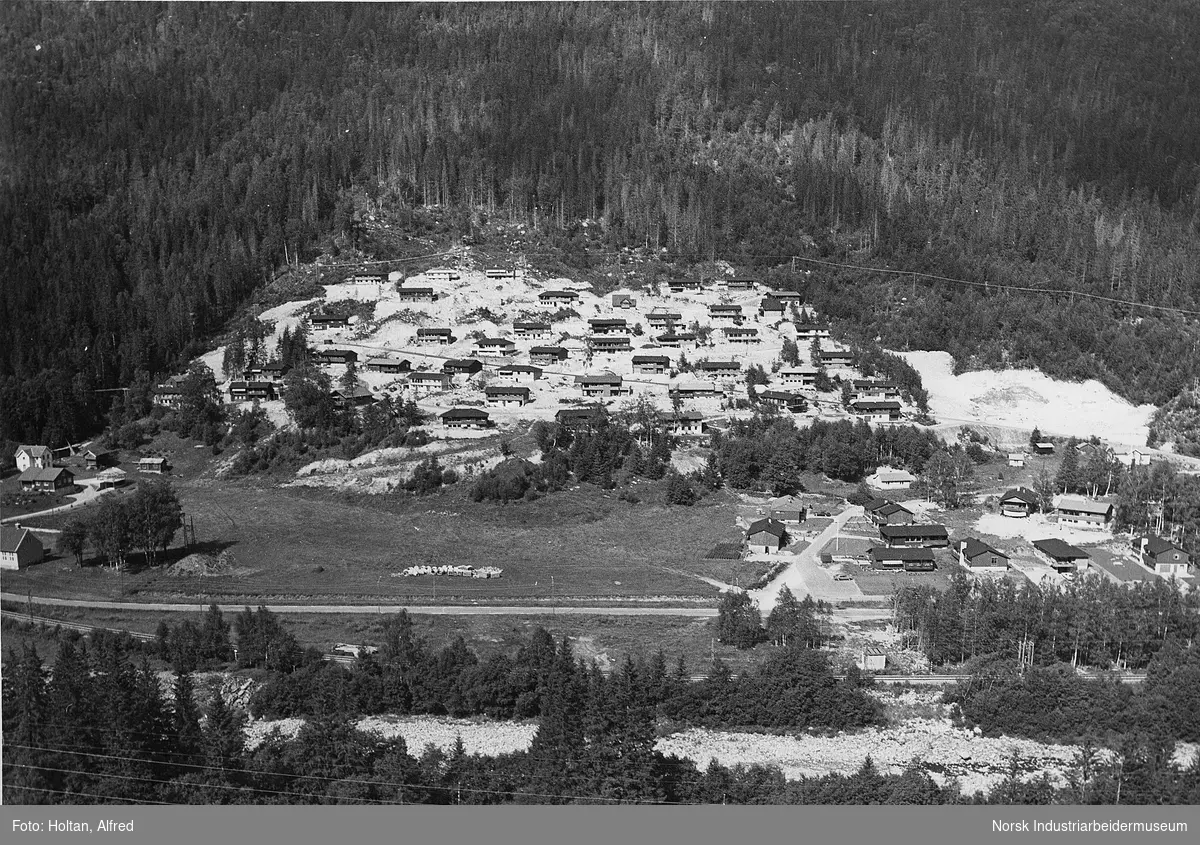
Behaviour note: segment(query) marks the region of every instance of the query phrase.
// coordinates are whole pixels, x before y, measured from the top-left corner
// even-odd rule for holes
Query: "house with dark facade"
[[[420,344],[448,345],[454,342],[454,338],[451,329],[446,327],[424,327],[418,329],[416,335],[416,342]]]
[[[385,357],[376,357],[367,359],[365,366],[368,371],[390,374],[399,374],[411,371],[411,362],[407,359],[397,359]]]
[[[475,359],[451,359],[443,363],[443,371],[452,377],[458,376],[469,377],[484,370],[484,365],[479,361]]]
[[[543,366],[553,366],[566,361],[569,356],[568,352],[565,348],[556,346],[536,346],[530,349],[530,363]]]
[[[1001,514],[1008,517],[1023,518],[1038,512],[1039,502],[1037,494],[1027,488],[1019,487],[1007,490],[1000,498],[998,507]]]
[[[397,286],[397,298],[402,302],[433,302],[437,300],[437,295],[435,291],[432,287],[411,287]]]
[[[624,395],[623,380],[620,375],[610,373],[577,376],[577,383],[581,390],[582,395],[589,398],[610,398]]]
[[[1152,572],[1163,577],[1187,577],[1190,560],[1190,554],[1169,541],[1154,535],[1136,537],[1133,542],[1133,547],[1143,565]]]
[[[18,480],[23,492],[56,493],[74,485],[74,475],[70,470],[60,467],[49,467],[45,468],[30,468],[19,474]]]
[[[490,417],[488,413],[476,408],[453,408],[440,415],[443,425],[448,428],[458,428],[481,429],[490,427]]]
[[[1059,572],[1075,572],[1087,569],[1090,557],[1086,552],[1056,537],[1033,541],[1033,546],[1043,559]]]
[[[807,408],[807,401],[802,397],[785,391],[765,390],[758,394],[759,403],[774,406],[782,410],[786,410],[792,413],[803,413]]]
[[[625,336],[620,336],[613,335],[609,336],[590,336],[587,341],[590,350],[595,353],[612,353],[632,351],[632,345],[629,337]]]
[[[731,343],[750,344],[760,343],[759,331],[757,328],[725,327],[722,330],[727,341]]]
[[[888,499],[876,498],[864,505],[864,511],[867,517],[876,525],[910,525],[914,523],[914,514],[906,508]]]
[[[628,334],[629,330],[627,322],[624,318],[596,318],[588,320],[590,333],[592,336],[607,335]]]
[[[958,542],[958,559],[961,566],[973,572],[1000,573],[1004,572],[1008,569],[1010,560],[1009,556],[978,539],[972,538]]]
[[[45,552],[44,546],[32,531],[23,527],[19,523],[9,526],[0,526],[0,569],[9,570],[18,570],[37,563],[43,559]]]
[[[695,370],[702,375],[708,377],[720,380],[739,380],[742,376],[741,363],[734,361],[701,361],[695,364]]]
[[[311,359],[314,363],[332,365],[345,365],[351,363],[357,363],[358,357],[356,351],[322,347],[312,351]]]
[[[487,404],[492,407],[522,407],[532,401],[532,396],[529,388],[520,386],[500,385],[489,385],[484,391]]]
[[[257,400],[267,401],[276,399],[275,386],[272,382],[234,381],[229,384],[229,393],[231,401],[235,402]]]
[[[886,524],[878,526],[881,538],[888,547],[921,547],[928,548],[949,546],[948,532],[945,526],[936,524]]]
[[[320,330],[344,328],[349,325],[349,315],[317,314],[313,314],[308,316],[308,321],[311,327],[315,330]]]
[[[682,319],[682,314],[679,312],[670,311],[663,309],[655,309],[645,316],[647,323],[651,328],[658,329],[668,329],[679,323]]]
[[[751,553],[763,553],[768,554],[777,552],[785,546],[787,537],[786,527],[781,523],[771,518],[764,518],[754,522],[747,528],[746,543]]]
[[[632,367],[635,374],[649,375],[664,374],[670,370],[671,366],[671,362],[669,356],[641,355],[634,355],[632,361]]]
[[[900,570],[914,572],[931,571],[935,569],[935,556],[932,549],[923,547],[877,547],[870,549],[869,555],[873,568],[884,570]]]

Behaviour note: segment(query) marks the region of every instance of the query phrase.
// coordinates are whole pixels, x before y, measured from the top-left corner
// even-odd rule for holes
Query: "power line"
[[[114,802],[114,796],[85,792],[60,790],[43,787],[34,787],[4,783],[3,790],[18,789],[32,792],[57,794],[72,797],[79,796],[100,799],[106,803]],[[176,806],[168,802],[149,799],[122,798],[117,800],[127,801],[133,804],[147,804],[169,806]]]

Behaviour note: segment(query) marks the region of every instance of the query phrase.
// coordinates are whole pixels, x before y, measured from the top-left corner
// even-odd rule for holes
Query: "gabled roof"
[[[448,374],[442,371],[435,371],[419,370],[411,372],[408,376],[410,381],[414,380],[421,381],[431,380],[443,381],[447,380]]]
[[[593,318],[588,321],[590,325],[616,325],[625,326],[628,321],[624,318]]]
[[[985,554],[993,554],[1008,560],[1009,556],[1005,553],[996,549],[981,541],[975,538],[970,538],[962,542],[961,551],[966,558],[973,558]]]
[[[740,363],[735,361],[703,361],[696,364],[695,368],[701,370],[727,370],[731,369],[740,371],[741,367]]]
[[[760,310],[777,310],[781,311],[785,308],[782,302],[774,297],[769,296],[763,298],[760,304]]]
[[[536,366],[520,364],[509,364],[501,367],[498,372],[501,374],[512,373],[530,373],[536,376],[540,376],[543,372],[542,368]]]
[[[28,528],[18,528],[10,526],[0,526],[0,552],[9,553],[17,552],[22,544],[30,540],[41,544]]]
[[[563,358],[568,356],[567,350],[563,347],[551,346],[535,346],[530,349],[530,355],[547,356],[553,356]]]
[[[751,523],[747,530],[748,537],[765,532],[779,538],[786,536],[786,529],[783,524],[773,519],[767,518],[763,518]]]
[[[758,394],[759,398],[763,400],[790,403],[800,400],[796,395],[788,392],[772,390],[766,390]]]
[[[886,503],[876,509],[874,512],[884,516],[889,516],[898,513],[905,513],[911,516],[913,512],[899,504],[888,500]]]
[[[948,533],[946,527],[938,524],[925,524],[921,525],[883,525],[879,528],[881,536],[892,539],[917,539],[934,537],[939,538],[948,538]]]
[[[1061,495],[1054,500],[1056,509],[1102,516],[1109,514],[1114,506],[1110,503],[1098,501],[1079,496]]]
[[[486,387],[484,392],[486,396],[490,397],[495,396],[508,396],[516,394],[528,399],[531,394],[529,388],[524,387],[512,386],[497,385]]]
[[[644,364],[658,364],[666,366],[670,366],[670,358],[667,356],[641,355],[634,355],[632,361],[633,365]]]
[[[514,321],[514,329],[550,329],[552,324],[548,322]]]
[[[454,408],[445,412],[440,415],[441,419],[446,420],[462,419],[485,420],[489,420],[489,414],[481,410],[473,408]]]
[[[550,290],[539,293],[539,299],[562,298],[569,298],[571,299],[578,298],[578,294],[572,291],[560,290]]]
[[[419,335],[425,334],[426,335],[432,334],[441,335],[450,335],[453,331],[447,327],[424,327],[418,328],[417,333]]]
[[[916,477],[904,470],[895,470],[891,471],[877,472],[876,477],[880,483],[899,482],[906,482],[910,483],[916,480]]]
[[[605,373],[591,375],[585,375],[577,377],[577,383],[586,385],[595,384],[621,384],[623,380],[619,374]]]
[[[411,362],[407,359],[397,359],[386,357],[377,357],[375,358],[369,358],[366,362],[366,367],[379,366],[397,366],[402,367],[407,364],[411,366]]]
[[[26,453],[35,458],[50,455],[51,451],[48,447],[41,445],[20,445],[14,454],[14,457],[22,453]]]
[[[1090,557],[1086,552],[1057,538],[1048,538],[1040,540],[1033,541],[1033,546],[1056,560],[1071,560],[1086,559]]]
[[[1037,506],[1038,500],[1037,494],[1026,488],[1013,488],[1006,491],[999,500],[1001,504],[1007,501],[1019,501],[1027,504],[1031,506]]]
[[[1140,537],[1135,539],[1133,544],[1136,549],[1142,550],[1145,542],[1144,551],[1155,557],[1159,555],[1173,550],[1178,551],[1184,551],[1169,541],[1157,536],[1152,536]]]
[[[513,341],[505,338],[490,338],[486,337],[478,340],[477,345],[481,347],[486,346],[503,346],[507,347],[516,345]]]
[[[885,498],[877,497],[870,500],[863,505],[865,513],[872,513],[877,511],[887,505],[894,504],[891,500]]]
[[[856,410],[867,411],[899,411],[901,407],[900,402],[893,400],[854,400],[851,404]]]
[[[73,478],[73,473],[62,467],[36,468],[31,467],[20,474],[19,478],[19,482],[54,481],[64,474]]]
[[[875,547],[870,549],[869,554],[874,561],[889,560],[897,560],[903,562],[925,561],[934,560],[934,553],[931,549],[921,548],[897,548]]]

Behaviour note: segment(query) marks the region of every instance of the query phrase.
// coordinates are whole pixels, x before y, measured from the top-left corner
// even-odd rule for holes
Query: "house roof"
[[[729,304],[712,304],[709,308],[710,313],[743,313],[741,305]]]
[[[376,366],[401,366],[412,363],[405,359],[396,359],[385,357],[378,357],[374,358],[369,358],[366,362],[367,367]]]
[[[571,299],[578,298],[578,294],[572,291],[560,290],[549,290],[539,294],[539,299],[562,298],[569,298]]]
[[[760,304],[760,310],[783,310],[784,306],[781,301],[771,296],[763,298]]]
[[[518,321],[514,322],[514,329],[549,329],[552,325],[548,322],[539,322]]]
[[[620,375],[607,373],[591,375],[584,375],[577,378],[577,382],[584,385],[597,384],[622,384],[622,378]]]
[[[498,372],[501,374],[512,373],[531,373],[539,377],[543,372],[542,368],[530,365],[516,364],[512,364],[501,367]]]
[[[1113,507],[1111,503],[1094,500],[1083,497],[1070,495],[1061,495],[1055,499],[1055,509],[1104,516],[1110,513]]]
[[[1005,553],[975,538],[971,538],[964,541],[960,547],[963,554],[966,558],[973,558],[985,554],[993,554],[1008,560],[1009,556]]]
[[[783,524],[773,519],[768,518],[764,518],[751,523],[747,530],[747,537],[753,536],[759,533],[767,533],[779,538],[782,538],[786,533],[786,529]]]
[[[549,356],[554,356],[559,358],[563,358],[567,357],[567,350],[561,347],[551,346],[535,346],[530,349],[530,355]]]
[[[758,329],[756,328],[745,327],[741,328],[735,327],[727,327],[722,330],[728,335],[758,335]]]
[[[900,402],[893,400],[856,400],[851,403],[855,409],[865,411],[899,411],[901,407]]]
[[[138,460],[139,465],[144,464],[166,464],[166,459],[162,457],[143,457]]]
[[[485,337],[478,340],[477,343],[478,346],[515,346],[515,343],[511,340],[503,338],[489,338]]]
[[[809,365],[803,365],[795,367],[784,368],[779,371],[780,375],[796,374],[803,375],[814,375],[819,371],[817,367]]]
[[[776,401],[788,403],[794,402],[800,399],[796,395],[788,392],[772,390],[766,390],[758,394],[760,399],[770,401]]]
[[[14,456],[26,453],[33,457],[41,457],[50,455],[51,451],[48,447],[41,445],[20,445],[14,454]]]
[[[877,497],[870,500],[863,505],[865,512],[870,513],[876,512],[886,505],[895,504],[890,500],[885,498]]]
[[[452,331],[449,327],[429,327],[427,328],[418,328],[417,333],[419,335],[451,335]]]
[[[803,500],[799,497],[794,495],[779,498],[772,500],[769,504],[769,509],[773,512],[783,510],[803,510],[806,506]]]
[[[344,322],[348,320],[348,315],[318,314],[314,314],[310,316],[310,321],[315,322]]]
[[[447,378],[447,373],[440,371],[426,371],[423,370],[411,372],[408,377],[410,381],[416,380],[419,381],[445,381]]]
[[[703,421],[703,413],[692,411],[681,411],[681,412],[669,415],[665,417],[666,420],[674,422],[690,422]]]
[[[1169,541],[1157,536],[1149,536],[1134,539],[1134,547],[1141,550],[1144,542],[1144,551],[1151,555],[1156,556],[1174,550],[1179,551],[1183,551]]]
[[[126,471],[118,467],[112,467],[97,474],[96,478],[101,481],[119,481],[127,477]]]
[[[716,371],[717,370],[729,370],[731,369],[740,371],[741,367],[740,363],[733,361],[702,361],[695,365],[696,369]]]
[[[925,561],[934,561],[934,554],[931,549],[919,548],[897,548],[875,547],[870,549],[869,554],[874,561],[889,560],[896,560],[904,562]]]
[[[627,323],[626,319],[622,318],[593,318],[588,320],[590,325],[616,325],[625,326]]]
[[[880,483],[903,482],[911,483],[916,480],[912,474],[904,470],[889,471],[877,472],[876,477]]]
[[[65,474],[73,478],[73,473],[62,467],[36,468],[31,467],[20,474],[19,478],[19,482],[49,481],[53,481]]]
[[[443,369],[448,371],[455,370],[479,370],[483,368],[483,364],[475,359],[449,359],[443,365]]]
[[[432,295],[435,290],[431,287],[408,287],[402,286],[397,288],[398,294],[413,294]]]
[[[921,525],[886,525],[880,526],[880,533],[884,538],[895,539],[948,538],[948,533],[945,526],[936,524],[925,524]]]
[[[1008,490],[1001,496],[999,501],[1002,504],[1008,501],[1019,501],[1035,507],[1038,503],[1038,497],[1034,492],[1026,488],[1013,488]]]
[[[1034,547],[1053,558],[1057,560],[1073,560],[1086,559],[1090,557],[1086,552],[1057,538],[1049,538],[1033,541]]]
[[[489,414],[481,410],[473,408],[454,408],[445,412],[440,415],[441,419],[446,420],[462,419],[485,420],[489,419]]]
[[[886,501],[883,505],[879,506],[874,512],[884,516],[889,516],[900,512],[913,515],[912,511],[894,502]]]
[[[529,388],[524,387],[506,386],[499,385],[495,386],[489,386],[485,388],[485,395],[489,397],[496,396],[502,396],[519,395],[526,399],[530,396],[530,392]]]
[[[669,366],[671,359],[667,356],[641,355],[634,355],[632,361],[633,365],[644,364],[657,364]]]
[[[0,526],[0,552],[9,553],[17,552],[22,544],[29,540],[40,543],[29,529],[10,526]]]

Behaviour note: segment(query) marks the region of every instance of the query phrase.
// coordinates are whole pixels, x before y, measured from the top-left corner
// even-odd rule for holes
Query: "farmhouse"
[[[839,366],[843,366],[847,367],[853,365],[853,352],[846,350],[832,350],[821,349],[819,358],[822,365],[832,367]]]
[[[45,551],[41,541],[28,529],[16,524],[11,526],[0,526],[0,569],[17,570],[39,562],[43,559]]]
[[[1021,452],[1008,453],[1008,467],[1023,468],[1026,464],[1026,454]]]
[[[546,366],[556,365],[568,359],[568,352],[565,348],[554,346],[536,346],[530,349],[530,363]]]
[[[727,341],[731,343],[740,343],[751,344],[760,342],[759,332],[757,328],[726,327],[722,330]]]
[[[577,377],[577,383],[580,387],[583,396],[591,398],[606,398],[619,396],[623,394],[623,381],[620,375],[609,373],[601,373],[603,374],[587,375]]]
[[[1010,517],[1027,517],[1037,512],[1039,503],[1038,496],[1033,491],[1023,487],[1008,489],[1001,497],[999,501],[999,510],[1002,515]]]
[[[62,468],[50,467],[46,468],[31,468],[21,473],[18,479],[23,491],[29,492],[52,493],[71,487],[74,483],[74,475],[68,469]]]
[[[633,373],[646,375],[653,374],[665,374],[670,368],[671,364],[669,356],[639,355],[634,355],[632,361]]]
[[[505,338],[485,338],[478,339],[476,344],[477,350],[477,354],[484,356],[495,357],[503,357],[515,354],[516,346],[514,342]]]
[[[486,387],[484,392],[486,400],[489,406],[498,407],[521,407],[532,401],[530,388],[515,386],[496,385]]]
[[[99,490],[110,489],[114,489],[121,486],[127,482],[127,473],[122,469],[118,467],[111,467],[100,472],[96,477],[97,485]]]
[[[498,375],[500,379],[519,383],[531,383],[541,378],[543,373],[542,369],[536,366],[517,364],[508,364],[501,367],[498,371]]]
[[[367,360],[365,366],[368,371],[375,372],[393,374],[399,374],[411,371],[411,362],[407,359],[396,359],[385,357],[376,357]]]
[[[452,377],[457,376],[470,376],[482,371],[484,369],[482,362],[474,359],[453,359],[446,361],[443,365],[443,371]]]
[[[309,322],[313,329],[318,330],[341,328],[349,326],[349,315],[313,314],[308,317]]]
[[[604,415],[602,406],[596,405],[587,407],[565,408],[556,412],[555,421],[561,428],[571,431],[585,430],[593,428]]]
[[[1107,527],[1112,517],[1113,507],[1111,503],[1074,495],[1062,495],[1057,497],[1054,502],[1055,512],[1059,523],[1092,528],[1103,528]]]
[[[763,298],[760,303],[759,312],[759,317],[779,319],[783,317],[785,310],[784,304],[774,297],[769,296]]]
[[[569,305],[579,298],[578,294],[572,291],[558,290],[552,290],[539,293],[539,301],[545,304]]]
[[[1146,568],[1163,577],[1187,577],[1190,560],[1190,555],[1170,542],[1160,537],[1151,535],[1137,538],[1133,541],[1133,548],[1139,555],[1142,563]]]
[[[770,518],[754,521],[747,530],[746,543],[752,553],[756,552],[767,554],[779,551],[786,543],[786,528],[782,523]]]
[[[625,334],[629,331],[627,321],[623,318],[596,318],[588,320],[591,335],[602,335]]]
[[[234,381],[229,384],[229,393],[232,401],[264,400],[275,400],[275,391],[273,382],[243,381]]]
[[[1067,571],[1081,571],[1086,569],[1090,558],[1086,552],[1057,538],[1050,538],[1034,541],[1033,546],[1050,565],[1060,572]]]
[[[446,282],[456,281],[461,278],[459,271],[443,268],[435,268],[424,272],[424,277],[433,281]]]
[[[422,344],[449,345],[454,341],[451,328],[441,327],[429,327],[427,328],[418,328],[416,335],[416,342]]]
[[[733,361],[701,361],[695,365],[695,369],[702,374],[709,377],[725,380],[732,379],[738,379],[742,376],[740,363]]]
[[[397,286],[397,298],[402,302],[433,302],[437,300],[437,295],[434,289],[430,287],[411,287]]]
[[[447,372],[424,371],[413,371],[408,376],[408,383],[416,393],[421,394],[449,389],[451,376]]]
[[[83,455],[86,470],[94,471],[116,462],[112,453],[103,451],[99,452],[88,450]]]
[[[331,396],[335,404],[340,407],[358,407],[373,404],[376,400],[369,388],[358,385],[350,389],[342,388],[336,388],[331,391]]]
[[[899,421],[901,406],[899,402],[892,400],[854,400],[851,404],[851,409],[855,414],[863,417],[871,422],[880,423]]]
[[[769,506],[768,514],[770,518],[784,524],[797,524],[805,521],[807,513],[807,508],[801,499],[795,496],[789,496],[772,500]]]
[[[52,452],[48,447],[41,445],[20,445],[14,455],[17,469],[22,472],[31,469],[46,469],[52,467]]]
[[[973,572],[1001,573],[1007,570],[1009,566],[1009,557],[1004,553],[975,538],[959,541],[958,548],[958,557],[960,565]]]
[[[282,381],[284,377],[291,369],[289,365],[279,362],[272,362],[258,366],[246,367],[243,372],[244,381],[268,381],[276,384]]]
[[[739,324],[744,320],[744,316],[741,306],[730,304],[714,304],[709,307],[709,317],[712,322],[727,321],[735,324]]]
[[[612,293],[610,302],[613,308],[631,309],[636,307],[636,299],[629,294],[625,293]]]
[[[868,483],[878,488],[886,490],[895,489],[906,489],[916,480],[915,476],[904,470],[888,470],[881,468],[875,475],[868,479]]]
[[[787,392],[772,390],[767,390],[758,394],[759,401],[765,404],[788,410],[793,413],[803,413],[807,408],[807,402],[803,397]]]
[[[138,471],[156,474],[161,474],[165,472],[167,468],[167,462],[165,458],[159,457],[143,457],[138,460]]]
[[[888,547],[943,547],[949,545],[948,533],[945,526],[934,524],[904,524],[896,525],[886,524],[879,527],[880,536]]]
[[[544,322],[516,321],[513,325],[514,334],[518,337],[540,339],[549,336],[552,330],[552,323]]]
[[[877,547],[870,549],[869,554],[873,567],[877,569],[890,570],[919,571],[931,571],[935,569],[935,561],[934,552],[928,548],[912,548]]]
[[[465,428],[482,429],[490,426],[490,418],[487,412],[474,408],[454,408],[439,415],[446,428]]]
[[[614,353],[619,352],[632,351],[632,345],[628,336],[594,336],[588,338],[588,346],[593,352],[600,353]]]
[[[353,362],[356,363],[358,359],[357,353],[351,350],[343,350],[331,348],[320,348],[313,351],[312,356],[313,363],[334,365],[338,364],[345,365]]]
[[[776,375],[776,380],[785,385],[792,385],[804,387],[815,387],[818,370],[815,366],[801,366],[781,369]]]
[[[680,382],[669,387],[668,392],[670,396],[684,399],[724,395],[722,390],[715,383],[704,381],[691,381],[687,382]]]
[[[674,436],[681,437],[688,437],[703,436],[704,430],[703,415],[697,412],[682,411],[664,418],[669,432]]]
[[[869,519],[876,525],[911,525],[914,521],[914,514],[903,506],[886,499],[878,498],[870,501],[864,506],[864,510]]]
[[[682,314],[679,312],[674,312],[663,309],[653,309],[646,317],[648,325],[653,328],[658,329],[670,328],[682,319]]]

